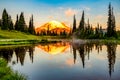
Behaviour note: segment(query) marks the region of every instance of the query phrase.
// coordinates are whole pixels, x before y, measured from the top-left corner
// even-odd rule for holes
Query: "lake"
[[[92,43],[87,43],[79,44],[67,42],[55,42],[57,43],[52,43],[29,45],[23,45],[15,46],[17,45],[11,46],[0,46],[0,57],[2,57],[7,60],[9,67],[10,65],[12,69],[24,74],[27,76],[28,76],[28,80],[120,80],[120,45],[116,44],[108,43],[110,44]]]

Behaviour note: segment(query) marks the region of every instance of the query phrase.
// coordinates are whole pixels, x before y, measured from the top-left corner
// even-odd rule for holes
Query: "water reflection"
[[[113,71],[114,73],[114,67],[116,59],[116,49],[117,45],[115,44],[107,44],[107,50],[108,54],[107,58],[108,56],[109,67],[109,71],[110,77]]]
[[[90,51],[92,51],[92,48],[94,48],[94,44],[83,44],[75,45],[77,44],[72,44],[73,50],[74,62],[75,64],[76,56],[76,49],[79,53],[79,58],[80,56],[82,63],[84,69],[85,65],[85,56],[88,55],[88,59],[89,61],[89,57],[90,53],[89,55]],[[95,44],[97,51],[99,49],[97,44],[97,47]]]
[[[117,44],[106,44],[94,43],[78,44],[71,43],[71,44],[68,42],[57,42],[57,43],[41,44],[39,44],[35,46],[26,46],[10,47],[0,47],[0,57],[2,57],[7,60],[8,63],[12,63],[12,65],[17,65],[19,62],[21,66],[23,66],[29,63],[25,63],[25,58],[29,58],[30,62],[33,63],[34,63],[34,58],[36,58],[36,52],[35,48],[37,48],[43,51],[47,55],[46,53],[50,54],[52,56],[56,55],[60,56],[63,55],[64,58],[60,59],[58,59],[62,61],[62,59],[65,60],[65,58],[68,58],[64,56],[65,54],[62,54],[60,53],[67,53],[66,55],[71,55],[67,52],[64,52],[68,49],[72,50],[72,55],[71,53],[73,60],[74,64],[79,64],[75,61],[81,62],[77,59],[80,59],[81,60],[83,69],[84,69],[88,66],[86,66],[88,60],[92,60],[93,57],[90,56],[96,55],[94,57],[98,58],[96,57],[101,54],[101,52],[104,54],[104,55],[101,57],[106,56],[107,59],[102,61],[107,61],[108,60],[107,64],[104,65],[107,66],[108,70],[110,76],[112,76],[113,71],[114,73],[114,68],[116,61],[116,57],[117,53],[116,55]],[[107,54],[105,54],[101,51],[103,51],[104,51],[104,49]],[[45,55],[43,56],[39,56],[39,58],[44,57]],[[99,53],[97,55],[93,54],[95,53]],[[14,61],[11,59],[15,58]],[[58,55],[59,54],[61,54],[62,55]],[[33,65],[35,64],[30,64]],[[102,64],[98,64],[101,65],[102,65]],[[76,65],[71,65],[74,66]],[[99,63],[99,61],[97,62]],[[101,62],[103,63],[105,62]],[[57,64],[59,64],[58,62]],[[95,64],[94,62],[93,64]],[[96,68],[95,66],[94,68]]]
[[[29,55],[29,57],[32,63],[33,63],[34,53],[34,48],[37,47],[42,50],[46,52],[47,53],[54,55],[57,54],[64,53],[66,49],[68,49],[70,46],[69,42],[56,42],[58,43],[53,43],[43,44],[39,44],[35,46],[25,46],[11,47],[13,48],[9,47],[6,48],[2,47],[4,48],[0,48],[0,57],[4,57],[2,58],[6,59],[7,62],[10,63],[12,58],[15,57],[16,57],[16,61],[13,62],[13,64],[20,62],[22,66],[23,64],[24,66],[24,62],[26,54],[27,52]],[[15,54],[15,56],[12,55]]]
[[[70,46],[69,42],[56,42],[58,43],[53,43],[45,44],[41,44],[37,46],[39,48],[50,54],[55,55],[60,53],[64,53],[66,50],[66,48],[67,50]]]
[[[26,53],[27,51],[29,54],[29,56],[32,63],[33,61],[33,57],[34,47],[28,46],[24,46],[20,47],[16,47],[10,48],[12,47],[2,48],[0,50],[0,57],[3,57],[5,60],[6,58],[6,60],[8,63],[11,62],[12,57],[13,59],[13,54],[15,54],[16,59],[17,60],[13,62],[12,61],[13,65],[19,62],[22,64],[20,65],[24,65],[24,61]]]
[[[98,55],[101,50],[102,52],[102,48],[103,44],[98,44],[100,43],[96,44],[86,43],[88,44],[80,44],[78,45],[72,44],[73,49],[73,53],[74,63],[76,62],[76,58],[77,54],[76,53],[78,50],[79,54],[79,58],[80,56],[82,63],[84,69],[85,65],[85,56],[88,55],[88,59],[89,61],[90,52],[90,50],[91,52],[95,45],[95,47],[96,51],[97,49]],[[117,44],[105,44],[105,45],[107,48],[107,54],[109,69],[109,74],[111,77],[112,72],[114,72],[114,68],[116,56],[116,52]]]

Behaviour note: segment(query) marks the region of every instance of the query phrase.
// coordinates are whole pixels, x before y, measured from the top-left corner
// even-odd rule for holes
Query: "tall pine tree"
[[[8,14],[6,10],[7,9],[4,9],[2,15],[2,24],[1,29],[3,30],[7,30],[9,25],[8,22]]]
[[[33,20],[33,14],[31,18],[30,18],[28,31],[30,34],[34,34],[35,33]]]
[[[21,12],[20,17],[18,23],[18,30],[22,32],[25,32],[26,30],[26,24],[24,18],[24,14],[25,13]]]
[[[113,11],[113,6],[112,9],[112,33],[114,37],[117,37],[116,28],[115,21],[115,17]]]
[[[18,18],[18,14],[17,14],[16,18],[15,27],[14,25],[15,30],[19,30],[18,27],[19,27],[18,24],[19,19]]]
[[[73,34],[76,30],[76,19],[74,14],[73,26],[72,32]]]
[[[84,30],[85,25],[84,16],[84,11],[83,11],[81,20],[79,26],[80,31],[81,30]]]
[[[111,7],[111,3],[109,3],[109,7],[108,16],[108,21],[107,26],[108,24],[107,29],[107,37],[116,37],[116,32],[115,27],[116,29],[115,22],[115,17],[113,13],[113,8]]]
[[[8,28],[9,30],[13,30],[14,29],[13,24],[13,23],[10,15],[8,18]]]
[[[85,27],[84,14],[84,10],[82,14],[81,20],[78,27],[79,31],[78,34],[80,38],[85,38],[85,30],[86,32]]]
[[[89,18],[88,21],[88,25],[87,28],[88,26],[87,30],[89,36],[90,34],[90,27]]]
[[[2,25],[2,20],[0,18],[0,30]]]

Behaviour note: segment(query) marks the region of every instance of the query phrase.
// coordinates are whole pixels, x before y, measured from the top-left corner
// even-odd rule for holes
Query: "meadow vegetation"
[[[21,74],[16,71],[13,71],[8,65],[6,61],[7,60],[5,60],[2,58],[0,58],[0,80],[27,80],[27,77],[25,75]]]

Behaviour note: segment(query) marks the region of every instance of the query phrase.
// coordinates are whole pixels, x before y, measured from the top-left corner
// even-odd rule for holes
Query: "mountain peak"
[[[53,21],[48,22],[41,26],[36,29],[37,34],[38,33],[42,33],[41,32],[45,31],[45,32],[49,30],[49,31],[54,32],[56,31],[59,35],[60,32],[67,31],[65,32],[70,33],[71,29],[71,28],[65,25],[65,24],[58,21],[53,20]]]

